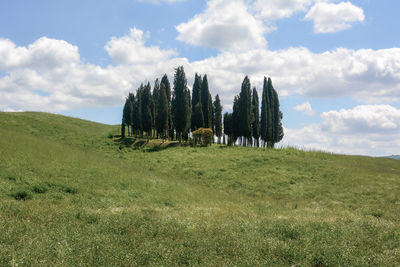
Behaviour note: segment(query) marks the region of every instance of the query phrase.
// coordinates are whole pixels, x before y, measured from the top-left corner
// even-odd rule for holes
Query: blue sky
[[[7,111],[33,110],[53,112],[111,124],[119,123],[125,94],[136,89],[140,82],[152,81],[166,72],[173,79],[173,68],[184,65],[191,88],[195,72],[208,74],[212,94],[221,96],[225,111],[229,111],[234,95],[238,93],[243,76],[247,74],[260,93],[263,76],[270,76],[280,96],[286,135],[281,145],[291,145],[309,149],[321,149],[340,153],[376,155],[400,154],[400,48],[398,11],[400,2],[395,0],[374,1],[370,0],[347,1],[325,0],[266,0],[152,1],[120,0],[52,1],[3,0],[0,4],[0,110]]]

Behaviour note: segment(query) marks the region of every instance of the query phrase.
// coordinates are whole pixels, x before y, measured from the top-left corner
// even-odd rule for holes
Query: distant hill
[[[0,266],[261,266],[400,266],[400,204],[400,162],[386,158],[338,155],[319,152],[307,152],[291,148],[268,149],[214,145],[208,147],[157,146],[139,146],[146,140],[118,139],[119,127],[46,113],[0,113]]]
[[[400,160],[400,155],[390,155],[392,156],[388,156],[387,158],[396,159],[396,160]]]

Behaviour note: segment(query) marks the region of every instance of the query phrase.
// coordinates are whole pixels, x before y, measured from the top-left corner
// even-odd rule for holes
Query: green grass
[[[211,266],[400,266],[400,162],[392,159],[336,155],[318,152],[305,152],[290,148],[271,150],[251,148],[214,146],[205,148],[180,147],[171,142],[160,147],[155,141],[150,146],[140,147],[142,143],[129,140],[122,142],[110,136],[118,134],[120,128],[56,115],[41,113],[0,113],[0,266],[130,266],[139,265],[162,266],[192,265]]]

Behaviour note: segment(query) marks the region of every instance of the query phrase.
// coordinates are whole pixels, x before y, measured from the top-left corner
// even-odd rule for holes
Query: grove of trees
[[[222,106],[218,93],[213,102],[209,89],[207,74],[202,77],[196,73],[191,92],[188,87],[184,68],[180,65],[175,71],[172,90],[166,73],[161,80],[156,79],[152,91],[150,83],[140,85],[135,94],[131,93],[127,96],[123,110],[121,129],[121,136],[137,136],[144,138],[145,132],[147,140],[155,138],[186,141],[190,138],[191,133],[201,128],[211,128],[218,144],[222,142],[231,145],[253,146],[274,148],[275,144],[282,140],[284,134],[282,124],[282,113],[280,109],[278,95],[273,86],[271,79],[264,77],[264,79],[260,110],[258,93],[255,87],[251,88],[250,79],[246,76],[243,80],[240,93],[234,97],[232,112],[222,115]]]

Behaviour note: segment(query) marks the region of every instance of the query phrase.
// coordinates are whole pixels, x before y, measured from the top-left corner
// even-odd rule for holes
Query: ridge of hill
[[[0,266],[25,265],[101,266],[108,265],[126,266],[137,265],[175,266],[188,265],[214,266],[229,265],[273,266],[292,265],[319,266],[343,265],[360,266],[398,266],[400,261],[400,162],[385,158],[337,155],[319,152],[306,152],[290,148],[272,150],[257,148],[214,146],[204,148],[171,146],[140,147],[141,142],[130,139],[123,142],[114,136],[119,134],[119,127],[101,124],[48,113],[0,113],[0,234]]]

